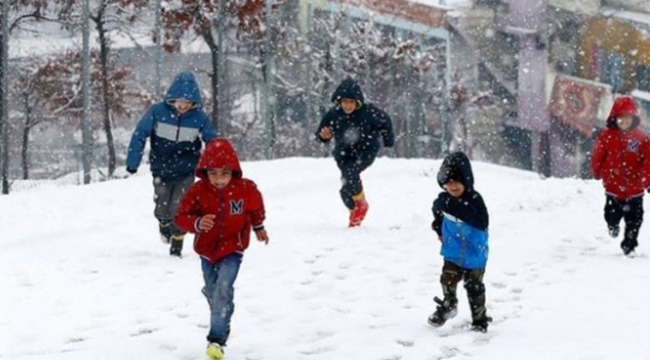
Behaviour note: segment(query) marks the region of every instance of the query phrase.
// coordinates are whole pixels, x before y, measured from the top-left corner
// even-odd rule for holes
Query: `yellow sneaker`
[[[218,343],[209,343],[206,352],[207,357],[213,360],[222,360],[224,356],[224,353],[221,347]]]

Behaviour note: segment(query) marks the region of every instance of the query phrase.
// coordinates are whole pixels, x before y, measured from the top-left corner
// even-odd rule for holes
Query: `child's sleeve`
[[[265,213],[265,209],[264,205],[263,198],[255,183],[250,182],[250,207],[248,210],[250,217],[252,226],[255,231],[264,229]]]
[[[200,211],[199,195],[197,189],[197,183],[196,183],[190,187],[183,197],[174,218],[176,225],[182,230],[194,233],[200,232],[198,225],[202,215]]]
[[[644,187],[650,191],[650,138],[646,137],[641,143],[642,171],[643,177],[642,175],[643,183]]]
[[[392,124],[392,120],[388,114],[382,110],[373,106],[371,111],[373,112],[372,116],[377,122],[378,127],[383,140],[384,147],[390,147],[394,146],[395,140]]]
[[[477,192],[475,192],[473,198],[474,201],[472,201],[473,212],[475,216],[475,223],[477,228],[484,230],[489,227],[489,214],[484,201],[481,195]]]
[[[204,113],[203,114],[203,125],[200,131],[201,131],[201,135],[203,143],[207,143],[218,136],[217,132],[213,126],[208,116]]]
[[[443,215],[442,211],[443,199],[439,196],[433,203],[432,210],[434,218],[432,224],[432,228],[441,239],[442,236],[442,229]]]
[[[323,143],[327,143],[332,139],[323,139],[320,135],[321,130],[326,127],[328,127],[333,131],[334,131],[333,126],[334,115],[334,111],[333,110],[329,110],[322,118],[318,127],[315,133],[315,136],[318,141]]]
[[[139,167],[146,143],[147,138],[150,136],[153,130],[154,122],[154,110],[155,106],[152,106],[143,116],[138,123],[131,138],[127,152],[126,164],[127,168],[137,169]]]

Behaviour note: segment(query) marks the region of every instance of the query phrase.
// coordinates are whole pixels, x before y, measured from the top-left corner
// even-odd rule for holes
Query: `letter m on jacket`
[[[243,213],[243,199],[239,199],[241,200],[230,200],[230,215],[238,215]]]

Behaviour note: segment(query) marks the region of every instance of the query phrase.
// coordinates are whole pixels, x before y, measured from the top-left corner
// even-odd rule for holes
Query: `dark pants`
[[[604,218],[609,227],[618,226],[622,218],[625,222],[624,237],[620,247],[631,249],[637,248],[638,244],[637,238],[643,221],[643,196],[639,196],[628,200],[621,200],[610,195],[606,195],[606,203],[604,209]]]
[[[159,221],[166,222],[170,222],[172,227],[171,234],[174,235],[184,235],[185,233],[176,226],[173,220],[180,203],[187,189],[193,184],[195,179],[193,174],[175,181],[163,181],[158,178],[154,177],[153,183],[154,189],[154,200],[155,204],[154,215]]]
[[[360,173],[371,165],[376,157],[372,156],[370,157],[364,157],[358,158],[337,160],[337,165],[341,172],[341,178],[342,186],[340,190],[340,195],[344,204],[348,209],[353,210],[355,207],[355,202],[353,196],[358,194],[363,190],[362,183],[360,176]]]
[[[463,279],[465,283],[464,286],[466,290],[473,321],[481,320],[486,317],[486,309],[485,304],[486,300],[485,293],[485,287],[483,281],[485,269],[469,269],[463,268],[451,262],[445,261],[443,266],[442,273],[440,280],[444,296],[444,301],[453,306],[457,306],[458,301],[456,293],[458,283]]]

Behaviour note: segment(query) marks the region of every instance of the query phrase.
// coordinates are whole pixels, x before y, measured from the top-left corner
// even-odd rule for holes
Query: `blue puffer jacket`
[[[469,160],[464,153],[459,152],[448,155],[445,159],[438,174],[438,181],[441,187],[451,178],[459,178],[465,187],[464,193],[458,198],[452,196],[446,191],[439,194],[438,198],[434,201],[432,210],[434,215],[433,229],[442,239],[441,254],[445,260],[467,269],[480,269],[485,268],[489,252],[488,239],[489,214],[481,195],[473,189],[474,179]]]
[[[174,181],[193,174],[199,158],[202,145],[201,140],[205,143],[218,136],[208,117],[202,109],[202,102],[198,84],[193,74],[188,72],[178,74],[170,86],[163,101],[152,106],[139,122],[132,136],[127,154],[126,167],[132,169],[137,169],[140,164],[147,137],[150,138],[150,167],[153,176],[165,181]],[[184,99],[194,102],[194,107],[182,115],[178,114],[172,104],[175,99]]]

